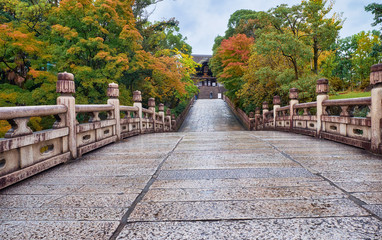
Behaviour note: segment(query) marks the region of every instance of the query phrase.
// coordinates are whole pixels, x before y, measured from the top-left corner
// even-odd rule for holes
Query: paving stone
[[[109,239],[133,202],[153,177],[154,182],[129,216],[127,225],[120,235],[121,239],[382,239],[381,224],[382,161],[380,157],[359,149],[333,142],[285,132],[259,131],[245,132],[222,100],[196,101],[181,132],[144,135],[129,138],[94,151],[78,159],[56,167],[0,191],[0,239]],[[358,198],[368,203],[361,208],[353,198]],[[153,175],[165,159],[158,177]]]
[[[382,174],[380,173],[372,173],[355,171],[347,172],[340,171],[340,169],[333,169],[333,171],[325,173],[322,175],[324,176],[330,180],[334,182],[361,182],[382,181]]]
[[[244,188],[263,187],[317,187],[321,186],[324,187],[330,184],[318,177],[313,178],[309,177],[305,178],[304,177],[296,178],[290,177],[292,178],[254,178],[232,179],[208,179],[186,180],[158,180],[154,182],[150,189],[157,189],[155,188],[164,189],[171,188],[175,189],[194,188],[235,188],[240,187]]]
[[[382,181],[370,182],[362,181],[364,182],[335,182],[336,185],[348,192],[382,192]]]
[[[64,185],[60,186],[44,185],[34,185],[26,184],[23,182],[15,185],[11,187],[0,190],[0,198],[1,200],[1,195],[51,195],[70,194],[75,192],[82,187],[84,186],[80,185],[69,185],[71,186]]]
[[[362,161],[356,160],[340,160],[342,161],[334,160],[329,160],[325,161],[309,161],[303,162],[304,164],[302,165],[309,167],[310,169],[314,169],[319,172],[330,172],[334,170],[332,169],[340,169],[345,172],[346,171],[363,171],[371,173],[371,172],[378,173],[382,173],[382,169],[379,168],[381,164],[381,161],[367,160]]]
[[[224,169],[202,170],[183,170],[165,171],[161,171],[158,178],[159,180],[182,179],[212,179],[217,178],[221,179],[234,178],[258,178],[281,177],[306,177],[313,176],[311,173],[304,169],[300,168],[252,168],[247,169]]]
[[[212,200],[216,201],[231,200],[247,200],[249,201],[255,199],[257,200],[262,199],[310,199],[333,198],[345,198],[346,196],[343,192],[332,186],[322,186],[316,187],[310,186],[312,187],[273,187],[263,188],[259,187],[255,188],[222,188],[224,189],[216,188],[184,189],[185,188],[177,189],[153,189],[147,193],[142,201],[152,202],[167,201],[205,201]]]
[[[120,223],[116,221],[56,221],[52,222],[42,221],[10,221],[8,222],[3,222],[0,226],[0,239],[10,239],[14,240],[27,239],[74,239],[72,240],[81,239],[109,239],[112,234]]]
[[[48,185],[56,185],[57,187],[61,187],[64,185],[78,185],[82,187],[84,185],[122,185],[128,187],[144,187],[151,177],[150,175],[144,176],[130,176],[125,175],[111,176],[72,176],[68,177],[64,176],[56,177],[48,177],[48,175],[39,175],[27,180],[26,184],[29,185],[35,184]]]
[[[60,198],[63,195],[0,195],[0,207],[3,208],[27,208],[40,207],[50,202]]]
[[[121,195],[117,194],[90,194],[88,195],[72,195],[64,196],[60,198],[50,202],[43,205],[43,207],[75,207],[73,208],[80,207],[93,207],[108,208],[125,207],[129,207],[138,195],[139,194],[125,194]]]
[[[379,205],[363,205],[363,207],[367,208],[369,210],[379,217],[381,220],[382,218],[382,204],[377,204]]]
[[[190,239],[201,240],[209,239],[213,240],[227,239],[231,240],[244,239],[283,239],[287,240],[296,239],[315,239],[336,240],[379,239],[382,235],[382,225],[380,221],[370,217],[357,217],[347,218],[319,218],[297,219],[284,219],[237,221],[220,221],[198,222],[156,222],[134,223],[128,224],[121,233],[117,239],[121,240],[126,239],[166,240],[169,239],[186,240]]]
[[[210,100],[198,99],[194,104],[190,111],[189,116],[185,121],[180,130],[182,132],[203,132],[226,131],[237,131],[244,130],[241,125],[231,112],[228,106],[225,102],[220,99],[214,99]]]
[[[367,203],[368,204],[382,204],[382,192],[364,192],[362,193],[353,193],[352,195]]]
[[[351,201],[347,199],[328,199],[306,200],[283,200],[235,201],[230,201],[180,202],[142,202],[138,204],[135,210],[129,218],[128,222],[141,221],[159,221],[194,220],[251,219],[287,218],[310,217],[369,216],[369,214],[363,209],[359,207]]]
[[[245,162],[241,162],[239,161],[235,163],[224,162],[220,161],[215,162],[211,161],[203,161],[197,162],[195,161],[191,162],[190,160],[190,163],[167,164],[164,165],[162,169],[164,170],[168,170],[195,169],[230,169],[234,168],[238,169],[243,168],[301,168],[301,166],[293,162],[283,163],[267,163]]]
[[[119,221],[128,209],[126,208],[81,208],[69,206],[67,207],[41,208],[0,208],[0,219],[6,221]]]

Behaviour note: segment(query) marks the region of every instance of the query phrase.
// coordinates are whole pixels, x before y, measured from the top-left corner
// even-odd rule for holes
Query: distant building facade
[[[200,99],[213,99],[222,98],[222,94],[226,91],[223,85],[217,82],[217,78],[213,76],[211,71],[208,65],[209,61],[212,56],[213,55],[198,55],[194,54],[196,55],[192,55],[195,62],[199,63],[201,66],[196,68],[196,74],[191,78],[195,81],[194,82],[198,87],[200,91],[198,97]]]

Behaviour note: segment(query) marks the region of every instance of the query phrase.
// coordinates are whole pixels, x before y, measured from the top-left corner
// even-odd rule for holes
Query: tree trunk
[[[292,62],[294,67],[295,77],[297,81],[299,79],[298,72],[298,68],[296,60],[292,58]]]
[[[313,39],[313,47],[314,55],[313,57],[314,65],[313,71],[316,75],[318,72],[318,43],[316,35]]]

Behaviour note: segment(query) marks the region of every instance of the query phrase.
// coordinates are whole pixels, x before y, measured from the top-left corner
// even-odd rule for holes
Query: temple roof
[[[193,56],[193,60],[197,63],[201,64],[205,62],[208,62],[209,60],[212,56],[213,55],[206,55],[196,54],[191,55]]]

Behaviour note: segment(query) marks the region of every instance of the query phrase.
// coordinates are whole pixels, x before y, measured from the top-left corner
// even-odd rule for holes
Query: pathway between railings
[[[333,142],[290,133],[266,131],[242,131],[222,100],[197,100],[180,133],[160,133],[135,136],[86,154],[79,159],[55,167],[0,191],[0,239],[203,239],[382,239],[382,162],[380,157],[359,149]],[[224,124],[231,126],[232,131],[223,131]]]

